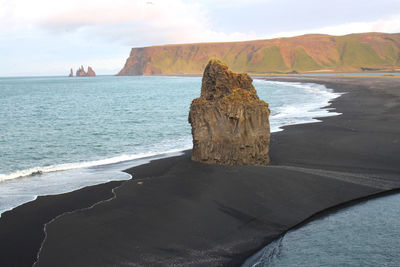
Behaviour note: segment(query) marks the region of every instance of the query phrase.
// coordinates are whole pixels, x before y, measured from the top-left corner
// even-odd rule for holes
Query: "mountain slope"
[[[169,74],[201,74],[210,57],[216,57],[227,63],[234,72],[263,73],[282,73],[295,71],[302,72],[358,72],[366,70],[400,71],[400,34],[372,33],[363,33],[340,36],[335,36],[314,34],[288,38],[239,42],[213,43],[184,44],[156,46],[139,48],[133,48],[125,65],[118,75],[146,75]]]

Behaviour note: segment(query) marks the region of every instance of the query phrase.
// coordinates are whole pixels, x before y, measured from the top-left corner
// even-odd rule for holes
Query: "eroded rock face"
[[[88,70],[86,73],[83,66],[82,66],[77,70],[76,75],[78,77],[83,77],[96,76],[96,74],[90,66],[88,66]]]
[[[76,72],[76,76],[78,77],[82,77],[86,76],[86,73],[83,66],[81,66]]]
[[[88,65],[88,70],[86,74],[86,76],[96,76],[96,74],[93,69],[89,66]]]
[[[216,59],[211,59],[205,69],[202,82],[201,96],[193,100],[190,109],[189,118],[189,122],[192,126],[193,145],[192,160],[201,162],[231,165],[265,165],[269,163],[269,145],[270,137],[269,116],[270,112],[267,103],[259,99],[256,91],[252,83],[252,79],[246,74],[238,74],[234,73],[223,63]]]

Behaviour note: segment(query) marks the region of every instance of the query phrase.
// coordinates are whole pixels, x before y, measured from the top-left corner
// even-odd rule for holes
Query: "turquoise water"
[[[113,180],[131,179],[130,175],[120,171],[126,168],[143,163],[155,157],[166,157],[192,147],[190,126],[187,120],[191,100],[200,95],[201,77],[129,77],[99,76],[85,78],[47,77],[0,78],[0,213],[33,199],[40,195],[57,194],[74,190],[86,186]],[[338,114],[321,108],[327,106],[330,100],[339,95],[321,85],[273,82],[255,80],[254,84],[258,91],[260,98],[268,101],[272,113],[270,118],[272,131],[279,131],[281,126],[285,125],[318,121],[312,118]]]
[[[343,209],[326,217],[312,221],[300,228],[289,232],[280,239],[272,243],[246,262],[244,266],[264,267],[309,266],[387,266],[396,267],[400,266],[400,194],[397,194],[367,201],[348,208]]]
[[[4,174],[39,166],[49,166],[62,163],[72,163],[97,160],[131,154],[149,154],[188,147],[190,143],[188,136],[187,109],[199,83],[198,79],[179,79],[169,78],[157,79],[146,77],[134,78],[112,77],[83,78],[35,78],[1,79],[0,103],[0,129],[4,129],[0,142],[0,149],[3,153],[0,164],[0,173]]]

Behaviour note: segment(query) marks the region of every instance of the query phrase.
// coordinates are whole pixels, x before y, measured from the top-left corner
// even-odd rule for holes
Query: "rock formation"
[[[73,69],[71,67],[69,77],[73,77]]]
[[[88,68],[88,72],[85,72],[84,67],[82,66],[77,70],[76,75],[78,77],[83,77],[96,76],[95,72],[93,70],[89,65]]]
[[[76,72],[76,76],[79,77],[87,76],[86,75],[86,73],[83,66],[81,66]]]
[[[270,137],[269,116],[270,112],[267,103],[259,99],[256,91],[252,83],[252,79],[245,73],[239,74],[234,73],[223,63],[217,59],[211,59],[205,68],[202,81],[201,96],[193,100],[190,108],[189,121],[192,127],[193,145],[192,160],[208,163],[212,163],[230,165],[265,165],[269,163],[269,145]]]
[[[88,66],[88,70],[86,76],[96,76],[96,74],[90,66]]]

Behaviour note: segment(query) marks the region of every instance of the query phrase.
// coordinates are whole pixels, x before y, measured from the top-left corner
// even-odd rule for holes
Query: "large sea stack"
[[[189,121],[192,127],[193,145],[192,160],[202,162],[229,165],[265,165],[269,163],[269,145],[270,137],[269,116],[270,112],[267,103],[259,99],[256,90],[252,84],[252,80],[246,73],[238,74],[234,73],[223,63],[217,59],[211,59],[205,68],[202,80],[201,96],[193,100],[190,108]]]

